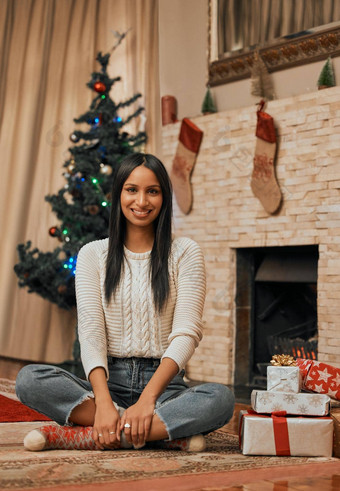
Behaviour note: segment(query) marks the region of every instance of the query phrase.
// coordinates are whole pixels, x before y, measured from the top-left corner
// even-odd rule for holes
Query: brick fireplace
[[[188,236],[199,242],[205,254],[207,273],[207,296],[204,314],[205,335],[186,371],[192,380],[213,381],[232,385],[241,360],[235,349],[238,333],[236,319],[237,251],[241,249],[306,246],[318,246],[317,294],[318,359],[340,367],[340,133],[340,86],[329,89],[271,102],[264,109],[273,116],[277,127],[278,145],[276,164],[276,175],[283,197],[282,206],[275,215],[268,215],[257,198],[251,193],[250,182],[255,144],[256,106],[191,118],[205,134],[192,177],[194,201],[192,212],[186,216],[182,214],[175,203],[174,222],[176,235]],[[169,170],[176,150],[180,123],[163,127],[163,159]]]

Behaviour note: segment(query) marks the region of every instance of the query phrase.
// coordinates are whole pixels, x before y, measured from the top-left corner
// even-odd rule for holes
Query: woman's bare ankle
[[[84,401],[73,409],[69,417],[69,421],[77,425],[86,426],[93,426],[96,408],[95,403],[93,398],[89,398]]]

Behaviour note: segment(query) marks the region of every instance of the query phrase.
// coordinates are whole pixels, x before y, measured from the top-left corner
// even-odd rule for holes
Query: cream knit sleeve
[[[192,356],[202,337],[202,317],[205,299],[206,289],[206,280],[204,259],[203,254],[198,244],[190,239],[182,239],[180,243],[180,252],[177,265],[177,296],[172,327],[172,331],[168,339],[170,343],[162,358],[167,357],[172,358],[178,365],[180,370],[184,367]]]
[[[107,354],[107,345],[104,314],[102,304],[100,282],[99,265],[100,241],[96,241],[87,244],[79,251],[76,268],[76,287],[78,330],[79,339],[81,350],[81,357],[87,379],[92,369],[98,367],[103,367],[108,377]]]

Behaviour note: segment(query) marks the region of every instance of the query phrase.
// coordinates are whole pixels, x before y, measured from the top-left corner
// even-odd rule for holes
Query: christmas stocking
[[[178,205],[181,210],[184,214],[188,214],[190,212],[192,205],[192,192],[190,180],[203,135],[203,132],[193,123],[188,118],[184,118],[181,125],[179,140],[170,175]]]
[[[260,201],[267,212],[271,214],[277,210],[280,204],[282,197],[275,175],[274,166],[274,161],[276,149],[276,136],[273,118],[268,114],[262,111],[264,104],[263,100],[257,115],[257,121],[256,136],[257,138],[255,151],[254,164],[251,181],[251,188],[254,194]]]

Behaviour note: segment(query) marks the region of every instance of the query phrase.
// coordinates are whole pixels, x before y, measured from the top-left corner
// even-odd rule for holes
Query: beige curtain
[[[33,294],[18,288],[13,266],[17,262],[16,245],[29,239],[42,251],[53,250],[57,244],[48,234],[48,229],[58,221],[43,196],[56,192],[65,184],[62,165],[68,156],[69,136],[75,126],[73,119],[87,110],[93,95],[86,85],[92,71],[99,68],[95,60],[97,51],[107,52],[116,42],[112,31],[122,32],[131,29],[125,41],[112,54],[109,71],[111,76],[121,75],[123,81],[114,86],[112,96],[118,102],[129,97],[136,91],[142,92],[147,117],[146,122],[150,141],[146,151],[158,153],[157,130],[160,126],[160,112],[158,70],[158,0],[0,0],[0,70],[0,148],[2,177],[0,181],[1,266],[0,311],[0,356],[39,361],[60,362],[70,357],[74,335],[75,313],[66,312]],[[141,128],[144,124],[144,117],[137,124]]]
[[[340,0],[218,0],[218,35],[219,55],[225,53],[256,45],[262,45],[275,39],[336,21],[340,20]]]

